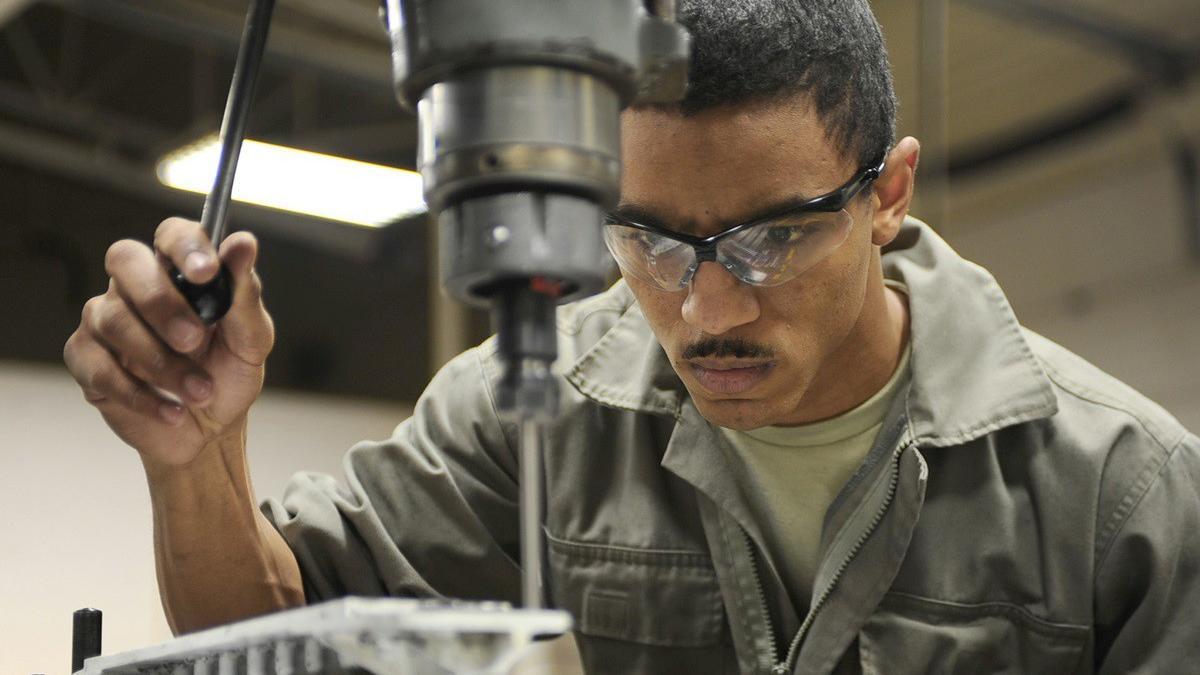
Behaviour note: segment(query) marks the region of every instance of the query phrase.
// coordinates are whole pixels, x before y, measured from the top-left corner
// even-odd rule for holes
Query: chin
[[[749,430],[769,425],[774,411],[768,410],[768,404],[762,400],[756,399],[709,399],[692,395],[693,400],[699,412],[708,422],[721,427],[741,431]]]

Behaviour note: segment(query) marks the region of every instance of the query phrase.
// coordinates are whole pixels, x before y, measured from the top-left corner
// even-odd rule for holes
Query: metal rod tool
[[[522,606],[526,609],[542,609],[542,586],[541,571],[542,549],[542,516],[541,423],[532,419],[524,419],[520,426],[519,532],[522,570]]]
[[[72,659],[71,672],[75,673],[82,670],[87,659],[100,655],[102,647],[102,611],[92,608],[84,608],[74,612],[73,617],[72,642]]]
[[[235,66],[220,132],[220,158],[213,185],[205,200],[200,223],[214,246],[218,248],[225,235],[236,170],[260,66],[267,41],[275,0],[251,0]],[[172,280],[202,321],[209,326],[222,318],[231,306],[233,291],[232,277],[227,267],[222,265],[217,276],[207,284],[192,284],[179,269],[169,270]]]

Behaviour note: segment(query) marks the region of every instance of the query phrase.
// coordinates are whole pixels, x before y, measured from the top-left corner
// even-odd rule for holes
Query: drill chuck
[[[609,264],[602,237],[602,215],[617,204],[620,186],[620,111],[635,101],[660,102],[680,99],[686,82],[688,34],[672,20],[671,2],[653,3],[668,10],[652,15],[639,0],[384,0],[385,17],[392,46],[396,94],[403,105],[418,111],[418,160],[427,203],[438,224],[440,273],[447,291],[466,302],[492,308],[504,371],[498,398],[499,407],[527,420],[553,414],[556,398],[550,367],[556,357],[554,306],[601,290]]]

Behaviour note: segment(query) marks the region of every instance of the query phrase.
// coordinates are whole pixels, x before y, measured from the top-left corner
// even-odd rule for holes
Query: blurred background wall
[[[1127,3],[1110,0],[953,0],[910,2],[876,0],[872,4],[884,26],[901,103],[899,131],[924,141],[914,214],[929,221],[961,254],[992,271],[1025,325],[1058,341],[1159,402],[1192,429],[1200,428],[1200,186],[1196,165],[1200,144],[1200,3],[1170,0]]]
[[[147,645],[167,636],[154,586],[148,503],[136,456],[110,434],[61,366],[61,350],[85,300],[104,289],[103,251],[118,238],[149,239],[157,222],[171,214],[198,216],[203,198],[160,186],[153,167],[164,154],[217,130],[245,5],[243,0],[0,0],[0,578],[0,673],[67,672],[71,609],[91,604],[106,610],[106,653]],[[1192,428],[1200,430],[1200,229],[1196,153],[1200,140],[1200,6],[1193,0],[1046,0],[874,0],[888,40],[901,102],[900,131],[924,142],[916,211],[964,255],[993,271],[1025,324],[1069,347],[1155,399]],[[357,439],[385,436],[404,415],[438,363],[487,334],[487,319],[445,301],[430,280],[428,224],[417,216],[370,229],[242,205],[233,210],[233,226],[253,230],[264,243],[260,267],[280,338],[269,367],[267,391],[251,417],[252,465],[259,495],[278,494],[287,475],[302,468],[336,472],[342,452]],[[251,137],[398,167],[413,167],[415,124],[391,97],[387,52],[372,0],[281,0],[249,133]]]
[[[88,605],[104,611],[104,646],[107,654],[157,643],[171,637],[159,603],[152,553],[152,532],[147,490],[137,455],[113,435],[95,411],[83,405],[75,384],[59,367],[0,360],[0,604],[0,670],[4,675],[69,672],[71,613]],[[281,495],[285,481],[294,471],[307,470],[338,474],[342,450],[363,438],[385,438],[409,410],[403,403],[271,390],[254,407],[249,438],[253,483],[258,495]]]

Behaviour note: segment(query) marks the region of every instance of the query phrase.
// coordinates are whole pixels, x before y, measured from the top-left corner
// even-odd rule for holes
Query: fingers
[[[263,304],[261,280],[254,270],[258,249],[257,239],[249,232],[238,232],[228,236],[222,243],[220,253],[222,261],[229,269],[233,279],[234,295],[231,308],[221,323],[222,337],[229,348],[243,360],[253,365],[262,365],[274,344],[274,332],[273,323]]]
[[[167,346],[130,308],[124,299],[111,287],[109,293],[91,300],[84,306],[82,327],[94,340],[107,349],[127,372],[142,383],[156,387],[190,403],[203,404],[211,395],[213,386],[209,376],[192,361],[178,354]]]
[[[220,261],[195,222],[171,218],[160,225],[155,238],[156,251],[140,242],[125,240],[112,244],[105,257],[105,268],[111,279],[108,291],[86,303],[80,325],[64,347],[64,360],[88,401],[97,407],[120,437],[144,452],[169,454],[178,449],[173,432],[164,435],[157,424],[177,426],[195,423],[205,434],[205,420],[241,418],[261,388],[264,363],[274,341],[274,327],[262,303],[262,285],[254,270],[258,242],[249,233],[236,233],[223,241]],[[173,264],[185,272],[191,282],[203,283],[213,278],[222,263],[228,266],[235,287],[232,310],[214,327],[205,327],[174,284],[167,268]]]
[[[176,352],[193,355],[203,349],[210,334],[172,282],[161,264],[163,259],[186,268],[191,255],[211,250],[196,223],[177,218],[162,222],[156,234],[157,255],[146,246],[131,240],[119,241],[111,247],[106,258],[106,269],[111,277],[117,293],[155,336]],[[228,267],[233,278],[234,294],[232,307],[220,324],[220,338],[233,354],[250,365],[258,366],[264,363],[274,343],[274,327],[262,301],[262,284],[254,270],[258,249],[257,240],[249,232],[238,232],[227,237],[221,244],[221,262],[214,261],[214,270],[222,263]],[[106,316],[105,321],[121,321],[122,317]],[[118,345],[105,342],[114,349],[119,349]],[[121,326],[123,336],[130,330]]]
[[[205,328],[183,297],[174,286],[158,259],[148,247],[136,241],[123,240],[111,245],[105,258],[105,266],[116,292],[149,327],[176,352],[189,353],[201,346],[205,336]]]
[[[216,250],[199,223],[181,218],[169,218],[160,224],[155,233],[154,248],[184,274],[189,281],[198,284],[206,283],[215,277],[219,269],[219,264]]]
[[[170,425],[177,426],[184,421],[186,413],[181,406],[162,400],[151,388],[128,373],[108,350],[80,330],[69,339],[64,349],[64,359],[70,372],[80,386],[87,400],[103,412],[125,409],[146,417],[157,418]]]

